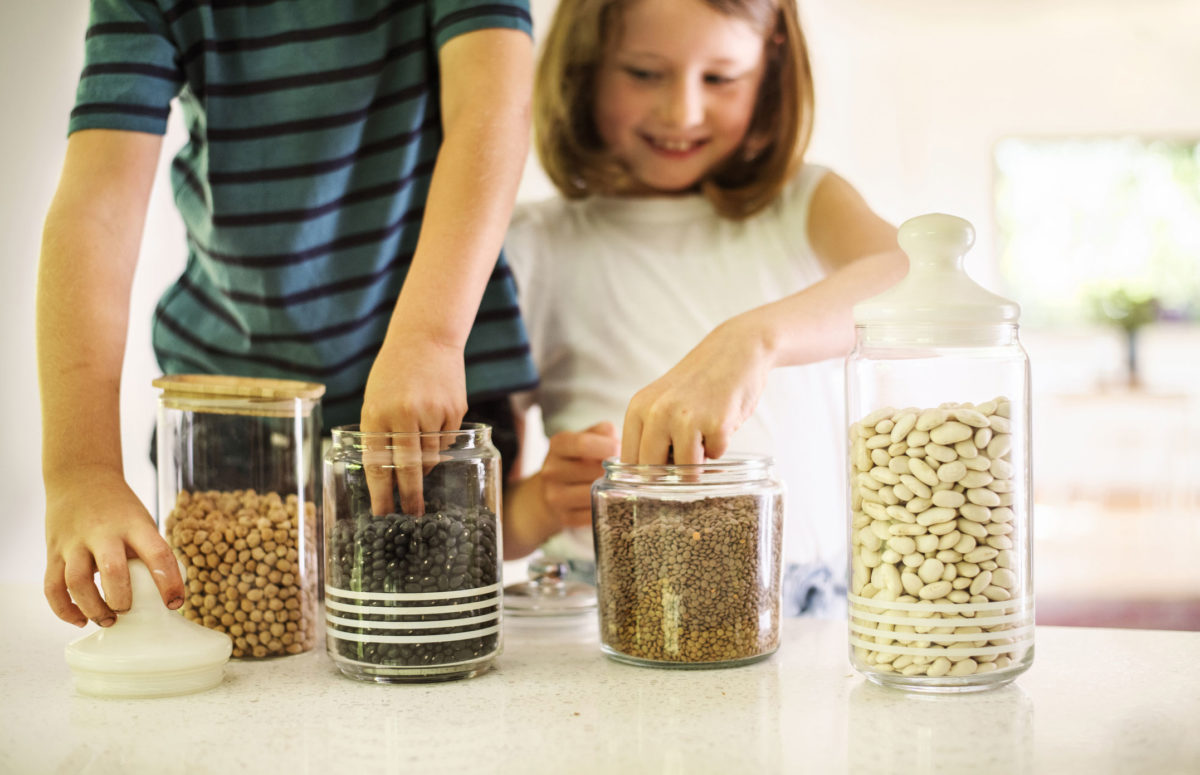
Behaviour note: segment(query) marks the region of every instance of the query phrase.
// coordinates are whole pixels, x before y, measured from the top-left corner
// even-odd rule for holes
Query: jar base
[[[862,671],[865,678],[874,684],[887,688],[916,693],[934,695],[975,693],[996,689],[1012,683],[1024,670],[1023,668],[1004,672],[995,671],[987,674],[956,677],[947,676],[934,679],[927,677],[908,677],[896,674],[887,674]]]
[[[601,649],[608,658],[614,661],[640,667],[661,668],[679,670],[695,670],[718,669],[741,667],[765,660],[773,654],[778,649],[772,649],[763,653],[745,657],[727,660],[703,662],[683,662],[645,659],[628,655],[602,644]]]
[[[488,672],[494,665],[494,658],[490,657],[479,661],[442,667],[430,666],[417,666],[411,667],[376,665],[367,665],[335,660],[335,664],[340,672],[346,677],[362,681],[389,684],[445,682],[476,677]]]

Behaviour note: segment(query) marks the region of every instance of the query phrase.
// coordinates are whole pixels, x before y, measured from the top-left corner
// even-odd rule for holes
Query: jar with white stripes
[[[442,681],[475,676],[487,671],[501,650],[500,459],[488,425],[464,424],[459,430],[421,433],[361,432],[357,426],[336,427],[324,462],[325,616],[327,651],[341,672],[349,677],[386,683]]]
[[[855,306],[856,344],[846,364],[849,449],[849,638],[851,664],[874,683],[930,693],[971,692],[1007,684],[1032,664],[1034,635],[1030,443],[1031,423],[1029,360],[1018,339],[1019,305],[986,290],[967,276],[962,263],[975,238],[971,223],[950,215],[932,214],[910,219],[899,228],[899,243],[911,261],[908,275],[894,287]]]

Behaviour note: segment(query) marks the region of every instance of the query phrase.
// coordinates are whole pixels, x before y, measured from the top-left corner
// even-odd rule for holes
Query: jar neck
[[[381,449],[403,446],[409,449],[413,442],[434,440],[443,448],[465,449],[488,446],[491,442],[491,426],[480,423],[463,423],[459,430],[450,431],[410,432],[363,432],[358,425],[337,426],[331,430],[333,445],[339,447],[349,447]]]
[[[932,348],[951,347],[1000,347],[1018,344],[1017,325],[1013,323],[980,324],[918,323],[856,325],[856,337],[859,345],[874,347],[907,347],[916,346]]]
[[[632,464],[622,463],[614,457],[603,462],[607,480],[633,484],[694,486],[698,484],[726,484],[768,480],[772,476],[773,458],[759,455],[730,455],[719,459],[697,464]]]

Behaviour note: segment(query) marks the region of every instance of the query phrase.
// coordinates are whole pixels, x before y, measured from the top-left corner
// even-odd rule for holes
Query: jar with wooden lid
[[[308,652],[318,641],[319,606],[320,400],[325,386],[297,381],[212,375],[169,375],[152,382],[159,390],[156,436],[160,530],[184,567],[186,592],[182,613],[189,619],[232,637],[234,658],[264,658]]]

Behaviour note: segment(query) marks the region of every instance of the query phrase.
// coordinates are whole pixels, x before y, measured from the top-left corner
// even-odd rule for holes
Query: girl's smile
[[[594,112],[597,129],[605,146],[633,179],[632,189],[621,193],[676,193],[690,191],[741,148],[753,115],[764,70],[764,36],[746,20],[719,12],[702,0],[636,0],[624,11],[598,71]]]

